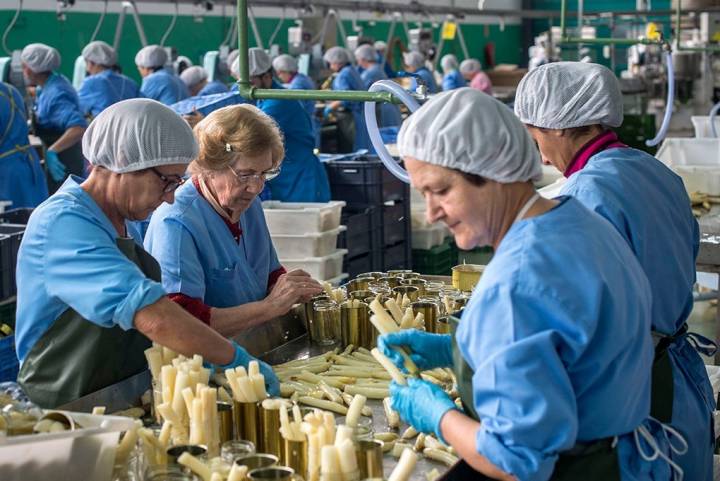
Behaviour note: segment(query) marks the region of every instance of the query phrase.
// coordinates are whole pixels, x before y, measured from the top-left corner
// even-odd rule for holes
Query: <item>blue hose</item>
[[[717,114],[720,109],[720,102],[716,104],[715,104],[711,110],[709,116],[709,120],[713,139],[714,138],[718,138],[718,135],[716,126],[714,120]]]
[[[668,131],[673,110],[675,91],[675,85],[674,70],[672,56],[672,52],[669,51],[665,52],[668,80],[668,89],[665,112],[662,124],[654,139],[646,141],[646,145],[649,147],[657,146],[666,136]]]

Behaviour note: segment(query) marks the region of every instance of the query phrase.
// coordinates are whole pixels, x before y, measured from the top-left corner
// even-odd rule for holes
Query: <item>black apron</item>
[[[679,338],[686,334],[688,329],[687,324],[684,324],[676,333],[670,336],[658,335],[653,333],[654,338],[660,337],[655,347],[655,356],[653,361],[651,379],[651,410],[650,415],[659,421],[666,424],[670,424],[672,420],[673,405],[674,397],[674,382],[672,365],[668,351],[668,347]]]
[[[606,438],[586,443],[578,443],[570,450],[560,453],[550,480],[555,481],[621,481],[619,461],[616,447],[614,445],[614,438]],[[465,413],[476,421],[480,421],[474,408],[472,382],[473,371],[464,359],[458,347],[455,337],[460,319],[451,315],[450,320],[453,353],[453,370],[456,377],[458,389]],[[461,460],[441,478],[445,480],[488,480],[489,478],[473,470],[465,461]]]
[[[84,178],[84,158],[82,152],[82,142],[80,140],[65,150],[57,154],[60,160],[66,166],[66,176],[58,182],[53,180],[46,166],[45,167],[48,186],[48,191],[50,195],[57,191],[69,175],[75,175]],[[35,114],[33,112],[33,120],[34,132],[42,141],[46,150],[52,145],[65,133],[39,127]]]
[[[126,379],[147,369],[144,350],[151,346],[151,341],[134,328],[126,331],[117,326],[110,328],[101,327],[85,319],[69,307],[53,324],[32,348],[23,363],[18,376],[18,381],[30,399],[43,408],[54,408]],[[159,263],[131,238],[117,238],[117,244],[119,249],[151,279],[159,282],[161,277]]]

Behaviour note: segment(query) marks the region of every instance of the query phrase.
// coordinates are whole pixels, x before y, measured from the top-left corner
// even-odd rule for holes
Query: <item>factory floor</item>
[[[693,310],[688,320],[689,331],[698,333],[714,341],[716,334],[716,323],[717,303],[710,301],[695,302]],[[713,359],[706,356],[702,356],[706,364],[715,364]]]

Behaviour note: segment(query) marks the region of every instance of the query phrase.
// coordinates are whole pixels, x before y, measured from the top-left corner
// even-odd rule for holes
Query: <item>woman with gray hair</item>
[[[458,69],[458,62],[456,56],[451,54],[447,54],[441,58],[441,66],[443,71],[442,90],[447,91],[459,88],[466,86],[466,81]]]

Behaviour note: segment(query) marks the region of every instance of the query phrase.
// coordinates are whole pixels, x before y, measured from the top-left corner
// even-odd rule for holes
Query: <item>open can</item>
[[[257,402],[253,403],[244,403],[233,400],[233,417],[234,433],[236,438],[246,440],[252,442],[254,446],[259,446],[260,428],[261,423],[260,418],[261,405]]]

